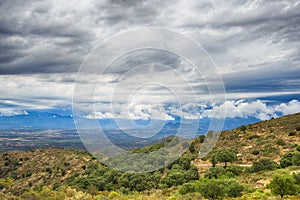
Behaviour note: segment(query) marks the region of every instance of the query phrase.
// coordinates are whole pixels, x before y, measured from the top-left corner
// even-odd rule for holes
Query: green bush
[[[189,170],[185,171],[185,177],[186,181],[197,180],[199,179],[199,175],[198,168],[194,166],[191,166]]]
[[[285,168],[293,165],[292,159],[294,155],[294,153],[290,152],[285,154],[284,154],[280,161],[280,167]]]
[[[52,174],[52,169],[48,167],[48,169],[47,167],[45,171],[49,173],[50,174]]]
[[[184,195],[184,194],[196,192],[196,185],[193,183],[184,183],[181,187],[179,191],[179,193]]]
[[[61,171],[61,175],[64,176],[65,176],[66,172],[66,170],[62,169]]]
[[[247,139],[250,140],[257,138],[260,138],[260,135],[254,134],[249,136],[248,135]]]
[[[130,193],[130,190],[128,188],[122,187],[118,190],[123,194],[127,194],[126,195]]]
[[[218,167],[213,167],[211,168],[207,171],[206,172],[204,176],[206,178],[212,179],[213,178],[218,178],[222,175],[224,175],[226,171],[223,167],[217,166]]]
[[[269,144],[265,146],[264,146],[262,150],[261,151],[261,155],[268,156],[274,155],[278,153],[279,153],[279,149],[274,147],[270,144]]]
[[[240,127],[241,132],[242,131],[246,131],[247,127],[246,129],[246,125],[245,127],[244,125]]]
[[[278,139],[277,141],[276,139],[276,144],[281,146],[285,146],[286,144],[286,142],[282,139]]]
[[[244,168],[240,166],[232,165],[230,167],[229,165],[227,169],[226,170],[226,171],[231,172],[236,176],[238,176],[244,172]]]
[[[205,135],[200,135],[198,138],[199,143],[203,143],[205,139]]]
[[[205,198],[213,200],[217,199],[221,199],[225,197],[225,189],[223,185],[221,183],[220,185],[220,180],[215,179],[211,179],[206,183],[200,186],[200,192]]]
[[[295,182],[295,184],[300,185],[300,173],[293,173],[293,177]]]
[[[180,185],[186,182],[185,176],[185,172],[184,170],[176,169],[172,169],[168,171],[166,177],[162,179],[162,184],[166,185],[168,187],[179,185]]]
[[[228,179],[230,180],[226,180],[224,185],[225,191],[228,197],[233,197],[235,198],[241,196],[241,192],[245,189],[244,188],[240,183],[233,179]]]
[[[296,136],[296,132],[291,132],[287,135],[290,136]]]
[[[195,153],[196,149],[195,148],[195,144],[193,141],[189,146],[189,150],[191,153]]]
[[[263,158],[256,162],[254,162],[251,168],[252,173],[253,172],[257,172],[265,170],[269,170],[270,171],[278,168],[280,166],[277,163],[269,159]]]
[[[298,152],[294,154],[292,160],[293,165],[296,166],[300,166],[300,152],[299,154]]]
[[[204,183],[200,184],[199,190],[200,188],[200,192],[205,198],[212,199],[221,199],[225,197],[237,197],[241,196],[241,192],[245,189],[244,188],[239,182],[234,179],[209,179]]]
[[[251,153],[254,155],[257,155],[261,152],[258,150],[253,150]]]
[[[219,166],[210,168],[210,169],[206,171],[204,177],[207,178],[211,179],[214,178],[221,178],[223,177],[228,178],[232,178],[241,174],[244,170],[244,168],[239,166],[232,165],[225,168]]]

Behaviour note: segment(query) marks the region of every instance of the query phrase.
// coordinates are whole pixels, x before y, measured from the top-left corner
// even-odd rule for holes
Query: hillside
[[[244,164],[249,164],[262,158],[269,158],[275,161],[279,161],[281,156],[286,153],[296,151],[297,146],[300,146],[300,113],[297,114],[289,115],[278,118],[260,122],[246,126],[242,126],[236,129],[226,131],[222,131],[219,139],[216,145],[215,149],[232,149],[238,154],[238,158],[237,163]]]
[[[43,149],[0,153],[0,199],[131,199],[202,199],[206,194],[204,189],[214,184],[223,185],[220,189],[229,188],[224,191],[224,198],[232,199],[233,197],[240,199],[258,199],[270,197],[271,193],[268,185],[274,175],[288,176],[292,179],[292,174],[300,172],[300,147],[300,113],[245,126],[229,131],[223,131],[216,146],[210,155],[204,159],[196,158],[205,137],[201,136],[195,139],[187,152],[174,163],[161,170],[149,173],[140,174],[120,172],[100,164],[95,157],[84,151],[71,149]],[[209,156],[221,149],[232,149],[239,158],[227,168],[220,167],[222,164],[215,168],[203,164],[209,164]],[[144,153],[157,150],[170,142],[175,137],[168,137],[153,145],[137,149],[132,151]],[[279,165],[281,159],[287,152],[292,152],[295,158],[292,165],[282,168]],[[259,162],[262,157],[271,159],[270,169],[262,169],[250,167],[255,162]],[[300,176],[294,175],[295,179],[294,184],[298,184],[300,193]],[[287,199],[297,199],[299,195],[294,194]],[[240,164],[250,164],[246,167],[239,166]]]
[[[91,155],[85,152],[77,150],[67,149],[43,149],[39,150],[31,150],[15,152],[9,152],[0,154],[0,179],[9,177],[14,180],[10,188],[15,193],[21,192],[25,189],[36,188],[45,185],[49,186],[53,188],[66,183],[66,179],[73,174],[82,172],[84,167],[85,168],[94,164],[98,164],[98,161],[94,159]]]

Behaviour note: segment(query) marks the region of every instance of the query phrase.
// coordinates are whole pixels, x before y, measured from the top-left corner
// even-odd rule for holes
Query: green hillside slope
[[[242,127],[228,131],[223,131],[213,151],[204,160],[197,157],[204,140],[204,135],[194,139],[187,152],[182,155],[176,162],[160,170],[149,173],[131,173],[118,171],[105,166],[98,162],[95,157],[84,151],[69,149],[45,149],[0,153],[0,199],[104,199],[216,199],[277,199],[280,195],[268,184],[275,180],[275,176],[291,182],[290,190],[283,194],[286,199],[300,199],[300,114],[295,114]],[[228,161],[228,167],[224,168],[222,163],[224,159],[217,156],[216,167],[211,167],[212,158],[223,150],[233,153],[232,165]],[[171,142],[174,137],[170,137],[153,145],[137,149],[132,151],[143,153],[156,150]],[[217,194],[213,192],[220,190]],[[240,164],[248,164],[243,166]]]

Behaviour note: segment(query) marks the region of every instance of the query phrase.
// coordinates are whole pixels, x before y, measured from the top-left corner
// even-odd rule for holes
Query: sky
[[[54,1],[16,0],[0,0],[0,117],[26,115],[33,110],[43,111],[56,110],[72,110],[72,100],[76,84],[83,88],[94,86],[94,96],[84,96],[76,107],[83,118],[90,119],[105,119],[109,118],[120,119],[145,120],[153,119],[162,120],[174,120],[176,115],[190,120],[206,117],[222,118],[224,109],[228,118],[239,117],[243,118],[252,117],[262,120],[289,114],[300,112],[300,2],[296,0],[285,1],[249,0],[215,1],[209,0],[173,1],[143,0],[139,1],[119,0]],[[216,66],[216,70],[223,80],[226,97],[223,101],[211,101],[205,78],[195,72],[190,64],[179,56],[160,50],[142,50],[123,55],[112,64],[108,71],[102,74],[101,85],[99,86],[99,73],[81,74],[78,80],[78,74],[84,61],[93,49],[103,42],[109,40],[116,35],[146,27],[164,28],[183,35],[201,45]],[[100,72],[104,66],[100,67],[93,72]],[[124,47],[133,45],[125,42]],[[132,35],[131,41],[138,37]],[[135,70],[131,66],[138,66]]]

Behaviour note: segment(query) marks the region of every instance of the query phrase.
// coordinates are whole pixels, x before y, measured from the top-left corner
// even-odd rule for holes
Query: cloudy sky
[[[77,109],[82,109],[82,116],[88,118],[116,118],[173,120],[174,116],[182,116],[187,119],[194,119],[198,117],[222,117],[222,110],[226,110],[227,117],[254,117],[263,120],[276,116],[300,112],[300,2],[296,0],[278,0],[273,1],[261,0],[252,0],[212,1],[208,0],[178,1],[144,0],[140,1],[118,0],[54,1],[16,0],[0,0],[0,116],[23,115],[32,110],[71,109],[75,82],[84,88],[95,84],[95,96],[83,96]],[[84,76],[84,80],[78,80],[77,73],[85,58],[96,46],[117,34],[145,27],[161,27],[180,33],[202,45],[215,64],[217,71],[223,79],[227,100],[220,102],[210,102],[205,78],[195,72],[192,66],[178,56],[161,50],[143,50],[124,55],[113,63],[109,70],[104,73],[99,87],[99,69]],[[91,106],[95,106],[95,110],[91,112]],[[123,46],[130,45],[122,42]]]

